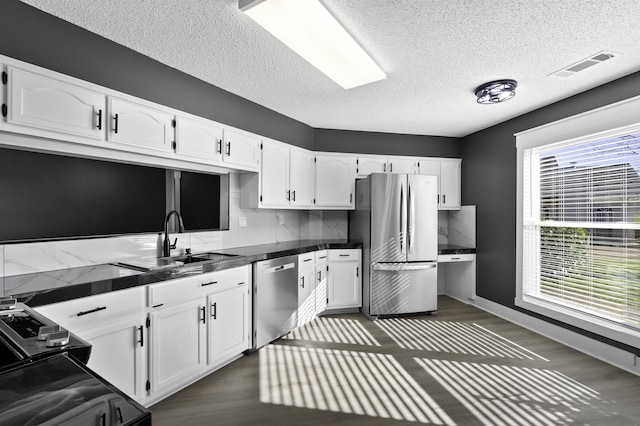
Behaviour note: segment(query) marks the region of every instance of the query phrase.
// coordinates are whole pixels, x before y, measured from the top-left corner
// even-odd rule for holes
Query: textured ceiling
[[[323,128],[460,137],[631,73],[640,70],[640,24],[640,0],[530,0],[526,1],[498,0],[323,0],[324,4],[387,73],[386,80],[348,90],[343,89],[295,54],[238,10],[237,0],[21,0],[27,3],[212,84],[316,128]],[[473,92],[478,85],[499,78],[512,78],[519,82],[516,97],[506,103],[494,105],[477,105]],[[566,78],[548,75],[603,50],[619,54],[613,59]]]

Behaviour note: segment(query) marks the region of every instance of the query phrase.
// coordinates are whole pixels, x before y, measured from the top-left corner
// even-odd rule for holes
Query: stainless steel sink
[[[205,253],[193,254],[176,256],[168,258],[156,258],[144,260],[120,262],[113,263],[113,265],[141,272],[168,270],[174,270],[186,265],[196,264],[198,263],[210,261],[220,261],[238,256],[238,255],[210,252]]]

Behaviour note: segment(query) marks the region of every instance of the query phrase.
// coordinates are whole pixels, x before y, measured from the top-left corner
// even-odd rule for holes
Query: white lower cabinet
[[[36,308],[38,312],[66,328],[91,344],[92,348],[88,365],[93,370],[140,403],[146,396],[145,388],[147,361],[147,352],[148,342],[145,325],[146,317],[144,302],[144,287],[138,287],[48,305]]]
[[[329,265],[327,283],[328,290],[327,295],[328,301],[326,309],[335,309],[358,308],[362,306],[362,288],[361,265],[361,250],[357,249],[342,249],[338,250],[328,250],[328,257]]]
[[[249,297],[251,278],[250,266],[243,266],[164,282],[149,286],[149,302],[151,310],[149,314],[149,376],[147,403],[154,403],[238,357],[250,347],[251,304]]]
[[[328,251],[326,250],[316,251],[315,268],[315,279],[316,279],[313,297],[315,301],[315,314],[317,315],[325,311],[327,307],[327,285],[328,263]]]
[[[303,325],[314,319],[316,315],[315,308],[315,289],[316,285],[315,278],[315,252],[298,255],[298,327]]]
[[[169,393],[195,376],[206,366],[206,309],[200,298],[196,300],[157,310],[149,314],[150,321],[149,336],[150,334],[149,370],[150,394]]]
[[[146,364],[146,355],[147,339],[144,316],[141,313],[104,325],[77,332],[78,336],[92,344],[91,355],[87,366],[106,379],[118,388],[137,401],[142,401],[145,396]]]
[[[208,296],[209,317],[208,328],[208,366],[216,366],[224,363],[246,350],[250,347],[249,285],[246,281],[243,285],[236,284],[236,287]]]

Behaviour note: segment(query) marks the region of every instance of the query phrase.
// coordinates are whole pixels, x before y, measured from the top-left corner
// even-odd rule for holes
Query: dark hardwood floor
[[[444,425],[640,425],[640,378],[475,308],[443,296],[439,300],[439,314],[432,316],[415,316],[369,321],[358,313],[321,317],[255,353],[245,356],[167,399],[151,407],[154,426],[174,425],[399,425],[413,423]]]

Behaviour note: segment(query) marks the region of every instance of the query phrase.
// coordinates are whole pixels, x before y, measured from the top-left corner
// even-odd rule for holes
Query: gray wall
[[[462,198],[463,204],[477,205],[477,294],[482,297],[511,308],[517,309],[514,304],[516,284],[515,254],[516,242],[516,162],[515,133],[635,96],[640,95],[640,72],[628,76],[519,117],[467,136],[461,140],[461,154],[463,159],[462,176]],[[607,342],[631,351],[632,349],[613,342]],[[597,336],[599,340],[608,341]]]
[[[314,146],[317,151],[396,155],[415,156],[445,157],[454,158],[460,157],[460,139],[448,137],[366,132],[323,129],[314,129]]]
[[[151,101],[308,149],[313,148],[313,129],[309,126],[204,82],[79,27],[15,0],[1,0],[0,5],[0,54],[24,61]]]

